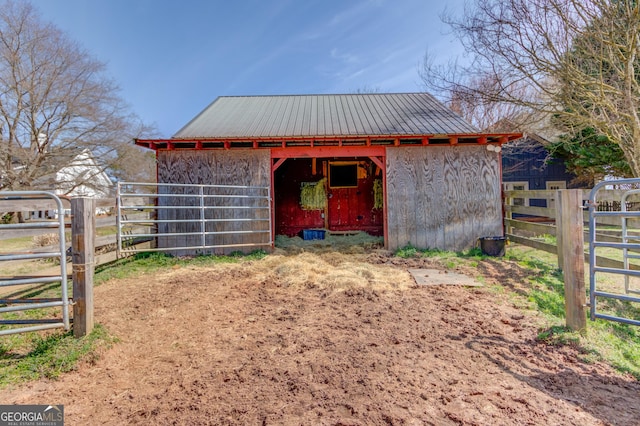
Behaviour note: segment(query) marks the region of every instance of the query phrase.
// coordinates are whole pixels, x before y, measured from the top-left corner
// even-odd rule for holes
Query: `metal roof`
[[[389,94],[374,93],[368,94],[314,95],[245,96],[219,97],[172,137],[179,140],[238,138],[259,139],[296,137],[371,136],[470,134],[477,134],[481,132],[427,93],[401,93]]]

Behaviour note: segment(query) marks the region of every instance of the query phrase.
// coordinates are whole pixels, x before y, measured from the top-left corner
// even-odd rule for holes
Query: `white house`
[[[53,175],[49,177],[47,186],[53,186],[54,192],[58,195],[63,195],[69,197],[108,198],[113,192],[114,184],[106,173],[103,167],[99,165],[92,153],[89,149],[85,149],[80,152],[72,156],[67,165],[61,168]],[[51,211],[33,211],[30,215],[31,219],[50,218],[54,218],[57,212]],[[97,213],[107,213],[98,209]]]
[[[113,187],[113,183],[100,165],[96,161],[93,155],[89,149],[85,149],[80,153],[74,156],[72,160],[65,166],[56,172],[55,177],[55,191],[57,194],[76,197],[107,198],[112,193]]]

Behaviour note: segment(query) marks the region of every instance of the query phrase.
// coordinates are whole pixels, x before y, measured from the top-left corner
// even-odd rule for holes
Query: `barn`
[[[502,236],[501,169],[500,145],[521,136],[515,133],[488,134],[479,131],[427,93],[249,96],[219,97],[169,139],[137,139],[136,144],[156,151],[158,182],[191,185],[238,185],[271,187],[270,242],[277,235],[295,236],[316,230],[333,233],[361,231],[384,237],[386,248],[393,250],[409,245],[419,248],[462,250],[473,246],[480,236]]]

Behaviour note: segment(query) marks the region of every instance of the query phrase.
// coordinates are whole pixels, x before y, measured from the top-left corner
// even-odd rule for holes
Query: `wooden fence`
[[[558,267],[562,269],[564,274],[566,310],[566,322],[568,327],[575,330],[582,330],[586,328],[586,298],[584,264],[589,262],[589,254],[585,247],[585,241],[589,241],[588,227],[589,217],[588,203],[591,190],[564,190],[505,191],[504,218],[505,235],[510,241],[555,254],[558,258]],[[620,217],[600,217],[595,233],[598,241],[617,243],[623,242]],[[627,190],[608,190],[599,192],[597,210],[602,211],[620,211],[621,197]],[[596,256],[595,263],[599,266],[620,269],[626,268],[622,260]],[[630,199],[625,207],[628,211],[637,210],[640,204],[636,199]],[[630,264],[629,269],[640,270],[640,264]],[[640,223],[636,223],[634,227],[640,229]]]
[[[558,229],[556,225],[556,220],[559,214],[556,202],[557,190],[532,190],[530,191],[504,191],[504,198],[504,217],[505,235],[510,241],[554,254],[558,255],[558,266],[562,269],[563,254],[556,243],[549,242],[550,238],[540,238],[545,236],[558,238]],[[599,218],[598,225],[610,225],[612,229],[597,229],[597,237],[599,241],[622,242],[620,227],[620,218]],[[598,211],[620,210],[620,199],[626,190],[609,190],[599,192]],[[586,206],[591,189],[574,190],[580,194],[580,204],[576,207],[581,209],[583,221],[583,239],[588,241],[588,230],[586,225],[589,221],[589,213]],[[598,256],[598,265],[615,268],[623,268],[623,261]],[[640,210],[640,204],[636,200],[628,203],[628,210]],[[539,204],[546,203],[547,207],[531,206],[532,202]],[[589,261],[587,252],[585,252],[585,262]],[[632,270],[637,268],[632,265]]]
[[[584,207],[589,195],[589,190],[561,190],[557,191],[506,191],[504,207],[505,236],[511,241],[558,255],[558,265],[565,273],[565,295],[567,306],[567,326],[577,331],[586,328],[586,295],[584,279],[584,263],[589,259],[584,249],[585,233],[584,223],[588,221],[588,212]],[[95,267],[116,260],[116,215],[96,216],[96,211],[115,211],[115,199],[98,200],[87,198],[76,198],[64,201],[71,213],[67,225],[71,230],[71,275],[73,282],[74,335],[81,336],[90,332],[93,327],[93,275]],[[0,202],[0,212],[35,211],[46,209],[41,201],[19,201],[5,200]],[[605,210],[610,203],[620,202],[623,191],[607,191],[598,199]],[[604,241],[621,242],[620,233],[614,229],[602,230],[598,229],[598,239]],[[621,269],[624,264],[621,260],[598,258],[597,264]],[[111,226],[114,230],[97,238],[97,229]],[[540,239],[541,234],[555,237],[556,244]],[[16,237],[8,233],[2,233],[0,240]],[[611,220],[610,226],[618,225],[619,220]],[[535,206],[531,205],[533,200],[544,201]],[[640,269],[640,265],[631,265],[632,269]],[[140,244],[150,244],[150,242],[136,242]],[[612,208],[620,207],[612,204]]]
[[[93,278],[95,267],[115,261],[117,257],[117,235],[115,209],[116,199],[62,198],[66,212],[58,212],[54,214],[65,214],[65,228],[71,229],[71,238],[66,242],[68,263],[67,271],[71,271],[70,277],[73,283],[73,328],[75,337],[80,337],[90,333],[93,328]],[[0,200],[0,212],[24,212],[23,217],[29,217],[31,212],[45,211],[51,208],[51,201],[43,200]],[[34,231],[24,230],[4,231],[0,236],[0,242],[22,237],[35,237],[44,231]],[[26,247],[12,250],[13,254],[32,252],[33,248]],[[137,241],[133,243],[151,247],[151,241]],[[40,270],[30,273],[38,276],[47,274],[47,270]],[[51,246],[38,247],[37,251],[46,252]],[[31,288],[24,288],[24,294],[28,293]],[[99,228],[104,235],[97,236]],[[138,213],[141,217],[149,213]],[[26,269],[30,265],[25,264]]]
[[[103,265],[115,261],[117,257],[116,249],[117,245],[116,201],[114,197],[105,199],[94,199],[95,205],[93,209],[95,214],[95,241],[94,245],[95,251],[95,266]],[[51,207],[51,202],[39,200],[21,201],[6,201],[0,200],[0,213],[21,211],[25,212],[45,210]],[[3,231],[0,235],[0,241],[29,236],[35,237],[44,231]],[[65,217],[65,228],[72,229],[75,216],[71,211],[72,198],[61,198],[67,210]],[[132,219],[149,219],[149,213],[142,212],[128,216]],[[141,239],[131,243],[143,246],[149,242]],[[67,242],[67,249],[71,248],[72,241]],[[22,251],[29,251],[32,249],[25,249]],[[45,245],[42,249],[48,249]]]
[[[505,191],[505,236],[511,241],[558,255],[558,266],[564,271],[566,326],[574,330],[586,330],[586,291],[584,273],[585,256],[584,251],[584,225],[585,219],[583,211],[584,192],[580,190],[562,190],[558,191]],[[555,237],[556,245],[536,238],[541,235]],[[536,200],[535,206],[530,205]]]

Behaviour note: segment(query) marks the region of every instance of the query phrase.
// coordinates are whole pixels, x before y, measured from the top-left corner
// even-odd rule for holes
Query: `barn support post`
[[[73,291],[73,327],[74,337],[78,338],[90,334],[94,326],[93,285],[95,258],[94,254],[95,240],[95,211],[96,203],[94,198],[72,198],[71,203],[72,231],[72,269]]]
[[[586,292],[584,274],[584,242],[583,227],[582,194],[581,190],[558,190],[556,202],[560,205],[559,210],[560,216],[555,219],[560,226],[558,244],[563,257],[562,268],[564,277],[566,325],[569,329],[582,332],[586,331]]]
[[[383,233],[384,247],[388,249],[388,224],[387,222],[388,218],[387,187],[387,183],[386,152],[386,148],[385,150],[385,155],[381,157],[369,156],[369,159],[380,168],[382,177],[383,199]]]

